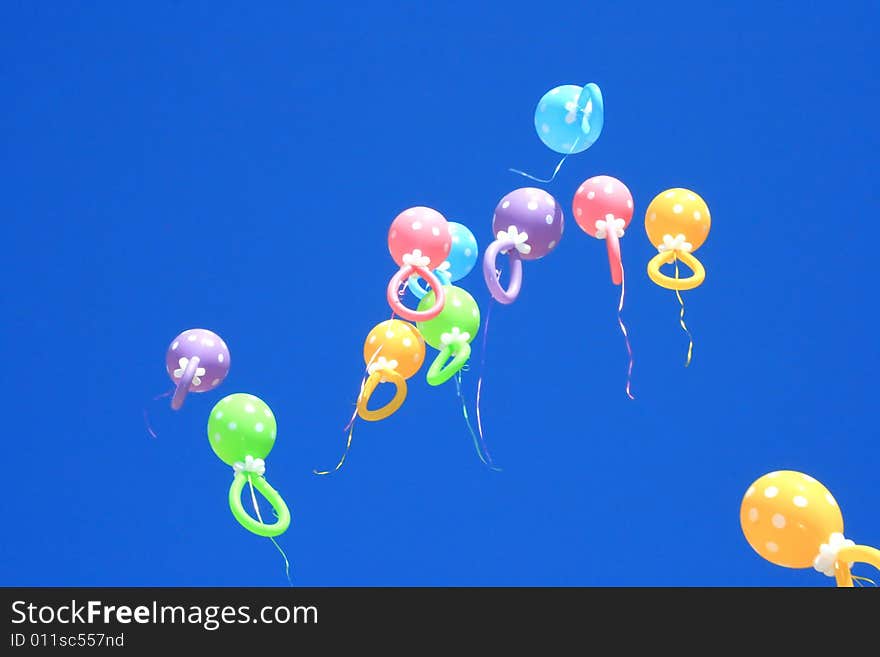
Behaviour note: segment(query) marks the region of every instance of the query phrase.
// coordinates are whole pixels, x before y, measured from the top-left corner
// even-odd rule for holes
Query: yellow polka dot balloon
[[[383,363],[384,367],[378,367],[375,371],[384,372],[392,368],[404,379],[411,378],[420,368],[424,361],[426,351],[423,337],[415,326],[407,322],[395,319],[391,319],[380,323],[372,329],[365,340],[364,349],[364,359],[368,367],[372,367],[378,362]],[[393,367],[387,366],[393,363]]]
[[[807,474],[786,470],[768,473],[756,480],[747,490],[741,503],[740,516],[741,527],[747,541],[760,556],[776,565],[796,569],[813,567],[824,574],[836,577],[839,584],[852,586],[852,577],[849,570],[850,562],[861,561],[880,567],[880,552],[864,546],[857,546],[843,537],[844,524],[842,514],[836,500],[825,486]]]
[[[657,284],[668,289],[680,290],[692,289],[699,286],[705,280],[705,270],[701,263],[692,255],[707,239],[711,223],[711,216],[706,202],[695,192],[682,188],[672,188],[658,194],[647,207],[645,218],[645,228],[650,241],[658,250],[658,255],[651,259],[648,265],[648,276]],[[670,277],[660,272],[660,266],[672,263],[679,259],[692,270],[693,274],[687,278]]]

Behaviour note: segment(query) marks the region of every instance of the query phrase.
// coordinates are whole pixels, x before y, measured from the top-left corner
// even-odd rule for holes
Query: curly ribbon
[[[692,335],[685,322],[685,307],[684,302],[679,290],[675,289],[675,293],[680,304],[680,325],[689,338],[689,344],[685,367],[688,367],[691,362],[694,343]],[[679,273],[678,260],[676,257],[674,261],[675,273],[675,279],[679,279]]]
[[[625,339],[625,343],[628,355],[628,363],[626,385],[626,393],[630,400],[635,399],[631,392],[632,373],[633,365],[633,354],[626,327],[622,318],[622,312],[624,307],[625,293],[625,275],[622,262],[620,262],[620,275],[621,289],[617,313],[618,322],[622,333]]]
[[[152,426],[149,415],[148,409],[145,405],[143,409],[143,415],[146,428],[152,438],[157,439],[158,435]],[[173,388],[159,395],[155,396],[152,400],[154,402],[170,396],[174,393],[175,389]]]
[[[472,438],[475,450],[482,463],[494,471],[501,471],[501,468],[495,466],[484,440],[482,440],[482,436],[478,437],[470,421],[466,401],[463,395],[462,388],[462,373],[460,371],[455,374],[456,393],[462,405],[462,411],[465,422],[469,432]]]
[[[488,332],[491,313],[494,303],[494,299],[490,298],[483,330],[482,348],[480,366],[480,373],[478,379],[475,405],[478,431],[481,442],[485,445],[484,433],[481,418],[481,400],[482,386],[484,375],[484,369],[486,356]],[[497,271],[499,277],[501,272]]]
[[[560,169],[568,157],[573,154],[578,145],[581,140],[582,135],[578,135],[571,147],[570,151],[563,156],[557,164],[550,178],[546,179],[539,178],[517,169],[510,168],[509,171],[520,175],[537,182],[545,183],[549,183],[553,182]],[[578,98],[578,110],[583,111],[592,96],[589,92],[585,94],[586,88],[584,88]]]
[[[284,559],[286,577],[290,585],[293,586],[292,580],[290,574],[290,564],[287,555],[275,539],[276,538],[270,536],[269,538]],[[250,475],[248,475],[248,483],[253,506],[256,516],[261,524],[265,524],[262,518],[259,507],[252,480]],[[279,517],[273,507],[273,512],[277,518]]]

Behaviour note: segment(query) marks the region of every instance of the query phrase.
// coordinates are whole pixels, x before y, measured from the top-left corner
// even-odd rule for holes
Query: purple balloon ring
[[[215,389],[227,376],[230,366],[230,355],[227,345],[217,334],[205,329],[189,329],[177,336],[169,346],[166,355],[166,369],[169,376],[176,386],[170,406],[176,410],[182,407],[186,396],[189,392],[204,392]]]
[[[496,208],[493,220],[493,229],[496,239],[485,251],[483,263],[483,274],[490,292],[495,299],[502,303],[511,304],[518,296],[522,282],[522,260],[536,260],[545,256],[558,245],[564,231],[564,217],[560,204],[546,191],[535,188],[519,188],[503,197]],[[497,255],[507,253],[511,266],[509,286],[507,290],[501,287],[496,270]]]

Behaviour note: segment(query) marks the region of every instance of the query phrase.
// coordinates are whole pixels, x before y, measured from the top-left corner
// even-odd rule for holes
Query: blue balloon
[[[554,88],[545,94],[538,104],[535,114],[535,126],[539,137],[543,143],[555,152],[567,155],[585,151],[599,138],[604,124],[604,106],[601,91],[596,84],[590,83],[583,87],[576,85],[565,85]]]
[[[433,272],[443,285],[448,285],[463,278],[469,274],[474,267],[478,259],[478,247],[476,239],[472,232],[467,227],[460,223],[450,221],[448,224],[451,237],[451,248],[446,260]],[[408,286],[411,292],[420,300],[427,292],[420,283],[421,279],[419,276],[411,276],[408,281]]]

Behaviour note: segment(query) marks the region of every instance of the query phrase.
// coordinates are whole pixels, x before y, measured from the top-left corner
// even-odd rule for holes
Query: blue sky
[[[255,393],[273,407],[280,432],[266,474],[291,507],[293,526],[282,538],[297,585],[826,586],[823,575],[774,567],[752,552],[739,530],[739,502],[750,481],[774,469],[801,469],[826,484],[841,504],[850,539],[880,546],[873,376],[876,365],[877,79],[871,66],[877,3],[539,3],[110,3],[6,3],[0,23],[0,67],[3,83],[0,215],[7,229],[2,351],[7,484],[0,554],[0,583],[7,585],[286,586],[281,560],[271,543],[240,528],[225,503],[231,472],[211,451],[205,432],[208,410],[226,393]],[[402,411],[381,423],[358,423],[348,464],[331,478],[311,474],[337,462],[363,366],[362,343],[369,330],[389,314],[383,290],[395,267],[385,245],[389,222],[406,207],[425,204],[472,228],[482,250],[490,240],[492,211],[503,194],[530,183],[507,168],[549,173],[557,160],[533,132],[534,104],[552,86],[599,83],[605,98],[605,128],[596,145],[568,161],[548,190],[562,203],[568,225],[559,247],[543,260],[526,263],[523,291],[515,304],[491,309],[482,410],[487,440],[502,473],[488,471],[474,454],[452,383],[432,389],[418,373]],[[688,370],[675,295],[650,283],[644,268],[654,251],[644,232],[644,210],[656,193],[679,185],[697,191],[712,209],[712,231],[698,255],[707,268],[706,284],[685,296],[696,352]],[[625,316],[635,353],[634,402],[624,396],[625,355],[603,248],[571,221],[571,198],[580,182],[598,173],[620,177],[634,193],[635,217],[621,244],[628,283]],[[210,328],[225,338],[233,357],[230,375],[217,392],[191,396],[179,413],[149,399],[168,388],[163,355],[172,337],[190,327]],[[490,298],[477,269],[461,282],[486,312]],[[477,343],[464,389],[473,400],[481,348]],[[148,437],[141,414],[147,405],[159,438]]]

